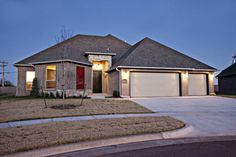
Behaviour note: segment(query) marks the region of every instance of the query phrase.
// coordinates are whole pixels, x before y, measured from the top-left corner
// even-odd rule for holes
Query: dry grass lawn
[[[157,133],[172,130],[183,127],[184,123],[180,121],[170,117],[164,116],[159,117],[141,117],[119,118],[107,119],[89,120],[83,121],[61,122],[48,123],[29,126],[13,128],[8,128],[0,129],[0,154],[4,154],[33,149],[68,143],[79,142],[87,140],[93,140],[107,138],[122,136],[139,134],[150,133]]]
[[[96,99],[85,99],[83,105],[79,106],[82,99],[66,99],[64,104],[74,104],[78,106],[73,109],[63,110],[53,109],[49,107],[44,109],[44,103],[42,99],[25,99],[21,100],[15,99],[10,99],[8,100],[0,100],[0,122],[4,122],[11,121],[31,119],[46,118],[56,117],[75,116],[93,115],[104,114],[109,114],[132,113],[150,113],[151,111],[141,106],[134,102],[127,100],[118,100]],[[63,103],[63,99],[47,99],[49,106],[61,104]]]
[[[236,95],[230,94],[232,95],[228,94],[217,94],[217,96],[225,97],[228,98],[232,98],[236,99]]]

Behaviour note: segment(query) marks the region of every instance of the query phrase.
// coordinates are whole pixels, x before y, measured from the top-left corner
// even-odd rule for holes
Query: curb
[[[22,152],[6,155],[3,157],[31,157],[33,156],[42,157],[60,154],[76,151],[80,151],[85,150],[102,147],[116,145],[132,143],[138,142],[142,142],[154,140],[162,140],[168,138],[178,138],[179,135],[183,136],[183,135],[188,133],[194,128],[189,125],[187,125],[184,127],[176,130],[159,133],[150,134],[136,135],[121,137],[106,139],[91,141],[87,141],[78,143],[66,144],[67,145],[54,146],[46,148],[37,149],[24,152]]]
[[[201,137],[181,138],[176,139],[156,140],[147,141],[132,143],[116,145],[110,146],[100,147],[92,149],[89,149],[81,151],[77,151],[59,154],[54,155],[51,157],[55,157],[80,156],[92,157],[97,156],[109,156],[113,154],[125,152],[142,150],[149,149],[155,149],[160,147],[164,147],[168,146],[172,147],[178,145],[183,145],[178,148],[180,148],[184,145],[194,144],[201,143],[220,142],[236,141],[236,136],[212,136],[210,137]],[[193,151],[190,155],[189,153],[190,156],[193,155]],[[173,156],[173,155],[174,154],[170,155]]]
[[[47,118],[37,119],[27,120],[15,121],[5,122],[1,122],[0,125],[0,129],[4,128],[8,128],[22,126],[28,126],[38,124],[40,124],[52,122],[57,122],[72,121],[89,120],[97,119],[114,118],[120,118],[133,117],[150,116],[162,116],[155,113],[134,113],[132,114],[112,114],[96,115],[78,116],[61,117]]]
[[[164,139],[174,138],[178,137],[182,137],[187,134],[193,131],[195,129],[190,125],[186,124],[185,127],[175,130],[171,131],[163,132],[161,133]]]

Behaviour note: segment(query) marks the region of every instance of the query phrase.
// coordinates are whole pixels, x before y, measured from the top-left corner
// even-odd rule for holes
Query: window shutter
[[[84,79],[85,81],[84,76],[84,67],[77,67],[77,73],[76,84],[76,88],[79,89],[84,89]]]

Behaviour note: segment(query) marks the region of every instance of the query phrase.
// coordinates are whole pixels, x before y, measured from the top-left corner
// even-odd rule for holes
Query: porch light
[[[182,76],[183,80],[185,80],[185,82],[188,78],[188,74],[189,73],[185,72],[181,74],[183,75]]]
[[[122,70],[122,79],[128,79],[129,75],[130,74],[126,71],[128,70]]]
[[[93,65],[92,69],[95,70],[102,70],[103,68],[102,64],[98,63],[93,63]]]
[[[214,80],[214,73],[209,73],[209,80],[212,81]]]

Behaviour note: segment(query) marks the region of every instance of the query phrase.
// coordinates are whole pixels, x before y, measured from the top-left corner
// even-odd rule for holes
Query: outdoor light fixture
[[[94,63],[92,68],[94,69],[92,70],[102,70],[103,68],[102,64],[98,63]]]
[[[129,77],[127,70],[122,70],[122,79],[128,79],[128,75]]]
[[[209,80],[213,81],[214,79],[214,73],[209,73]]]
[[[188,78],[188,74],[189,73],[186,72],[182,73],[182,76],[183,80],[187,80]]]

